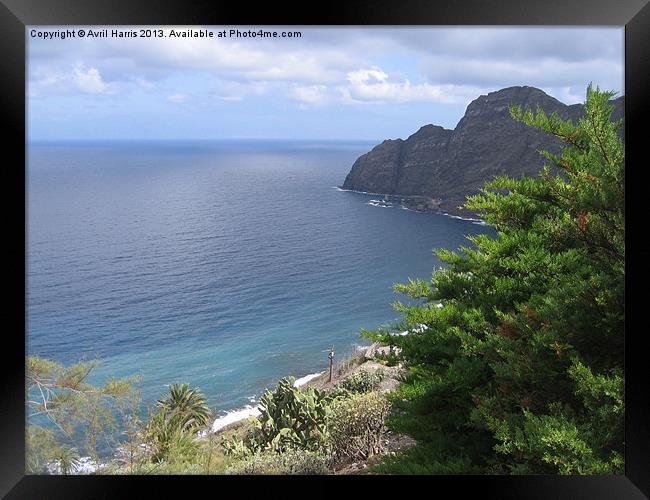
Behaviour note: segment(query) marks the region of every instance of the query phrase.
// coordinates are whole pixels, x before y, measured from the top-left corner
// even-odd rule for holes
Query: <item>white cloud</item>
[[[239,96],[232,95],[228,96],[216,96],[216,99],[222,101],[241,101],[245,98],[243,96]]]
[[[586,99],[586,85],[579,85],[575,86],[555,87],[547,87],[541,86],[540,89],[546,93],[554,97],[563,103],[568,104],[584,103]]]
[[[79,92],[95,94],[108,94],[133,88],[160,93],[161,99],[170,98],[163,88],[179,88],[165,84],[171,78],[188,81],[198,76],[215,80],[211,99],[222,101],[240,101],[250,97],[274,94],[285,96],[303,106],[319,106],[336,103],[349,105],[418,102],[465,103],[483,93],[512,85],[528,85],[557,90],[559,100],[584,98],[584,89],[590,81],[604,88],[622,91],[623,56],[623,31],[615,28],[552,28],[455,27],[447,28],[298,28],[304,33],[301,39],[161,38],[41,40],[29,38],[29,96]],[[197,95],[196,88],[184,91]],[[224,27],[211,27],[216,32]]]
[[[134,67],[144,74],[149,74],[151,78],[162,78],[171,71],[201,71],[214,72],[227,79],[245,81],[277,81],[319,83],[333,83],[342,77],[352,62],[358,65],[359,59],[353,56],[346,50],[332,49],[326,44],[311,45],[305,46],[303,39],[273,43],[271,40],[246,39],[242,40],[205,38],[177,38],[164,37],[122,40],[111,39],[104,43],[103,47],[97,46],[97,50],[121,61],[124,66]],[[180,30],[185,28],[164,28],[167,35],[171,29]],[[129,64],[127,60],[135,60],[136,64]]]
[[[477,87],[450,85],[433,85],[429,83],[412,84],[408,79],[391,76],[380,68],[375,66],[371,68],[360,69],[348,73],[347,77],[348,85],[340,88],[341,93],[346,101],[383,102],[402,102],[427,101],[445,103],[467,102],[469,96],[476,96]]]
[[[44,93],[48,93],[55,92],[64,86],[65,77],[61,72],[46,70],[39,70],[27,81],[28,93],[29,97],[39,97]]]
[[[347,73],[347,79],[351,84],[356,85],[364,85],[370,82],[384,82],[388,79],[388,75],[378,67],[374,67],[370,69],[362,69],[355,71]]]
[[[294,99],[308,105],[316,105],[316,106],[325,104],[329,101],[328,90],[326,86],[322,85],[313,85],[309,86],[293,86],[290,91],[290,96]]]
[[[113,94],[117,92],[118,88],[117,84],[113,83],[108,83],[104,81],[98,69],[94,67],[87,68],[81,64],[76,64],[65,69],[45,67],[41,68],[37,68],[28,80],[28,89],[30,97],[41,97],[48,94],[73,94],[81,92],[88,94]]]
[[[224,101],[239,101],[250,95],[257,95],[257,96],[265,94],[271,86],[268,82],[260,81],[244,82],[229,80],[216,80],[213,84],[213,88],[216,99]]]
[[[137,85],[141,88],[148,91],[152,90],[156,88],[156,85],[152,82],[143,78],[139,77],[135,77],[134,80]]]
[[[177,94],[169,95],[166,97],[167,101],[175,103],[181,103],[186,101],[188,97],[187,95],[178,93]]]
[[[85,70],[81,66],[74,68],[74,73],[73,82],[80,90],[86,93],[97,94],[110,94],[115,93],[115,85],[110,85],[104,82],[99,72],[96,68],[92,67],[86,70]]]
[[[424,71],[430,81],[455,84],[462,82],[475,85],[504,87],[523,84],[540,87],[544,86],[549,87],[586,86],[593,78],[598,78],[602,84],[614,86],[619,90],[623,70],[622,61],[594,59],[582,61],[568,61],[550,57],[545,57],[529,61],[521,61],[493,58],[465,58],[440,57],[427,59],[424,63]]]

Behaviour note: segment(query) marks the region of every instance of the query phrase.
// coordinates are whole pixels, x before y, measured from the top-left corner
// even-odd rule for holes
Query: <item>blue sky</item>
[[[375,139],[406,137],[428,122],[454,129],[469,103],[479,95],[513,85],[536,86],[566,104],[583,102],[587,85],[591,82],[603,89],[624,92],[624,31],[622,27],[513,27],[341,28],[261,27],[265,30],[300,30],[302,38],[87,38],[46,39],[31,36],[31,31],[44,32],[88,27],[27,27],[27,55],[28,140],[167,139]],[[216,32],[231,27],[202,27]],[[144,28],[120,26],[120,30]],[[161,27],[167,35],[173,27]],[[256,26],[237,29],[260,29]]]

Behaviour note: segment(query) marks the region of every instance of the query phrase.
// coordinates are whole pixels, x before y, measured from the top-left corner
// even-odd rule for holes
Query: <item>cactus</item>
[[[312,388],[299,389],[293,386],[295,378],[287,377],[280,380],[275,390],[266,392],[260,399],[261,416],[252,420],[254,426],[245,439],[247,447],[252,451],[272,450],[282,452],[288,449],[305,449],[314,450],[321,449],[327,440],[326,417],[330,398],[325,392]]]

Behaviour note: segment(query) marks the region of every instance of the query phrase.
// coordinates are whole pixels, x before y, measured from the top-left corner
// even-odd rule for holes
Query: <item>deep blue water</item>
[[[433,267],[440,264],[432,254],[433,247],[455,248],[466,243],[465,235],[492,230],[474,223],[444,216],[369,205],[372,196],[337,190],[355,159],[374,145],[369,143],[280,143],[259,141],[211,143],[128,143],[31,145],[28,152],[27,235],[28,352],[70,363],[100,355],[102,364],[92,380],[98,383],[110,376],[143,375],[143,402],[152,403],[171,383],[184,382],[200,387],[219,413],[244,406],[285,375],[303,376],[327,368],[327,348],[334,345],[338,359],[362,342],[358,329],[375,327],[398,319],[389,304],[402,297],[393,294],[391,286],[410,277],[429,278]]]

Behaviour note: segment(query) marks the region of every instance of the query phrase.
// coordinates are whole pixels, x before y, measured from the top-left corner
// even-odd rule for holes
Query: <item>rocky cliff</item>
[[[508,106],[514,104],[535,110],[538,105],[549,114],[555,112],[562,118],[577,121],[583,113],[582,104],[566,105],[535,87],[520,86],[507,88],[481,96],[471,102],[454,130],[449,130],[433,125],[425,125],[407,139],[386,140],[356,160],[342,185],[343,189],[407,197],[436,210],[459,215],[472,215],[460,207],[468,195],[476,194],[485,182],[498,175],[515,177],[536,175],[547,161],[537,151],[541,149],[559,153],[561,143],[558,139],[515,121],[510,116]],[[624,98],[620,97],[612,101],[615,106],[613,119],[620,119],[624,113]]]

